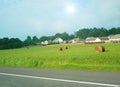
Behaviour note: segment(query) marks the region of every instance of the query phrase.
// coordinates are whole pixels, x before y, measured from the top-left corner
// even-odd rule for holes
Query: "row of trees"
[[[78,38],[85,39],[88,37],[102,37],[111,35],[120,34],[120,27],[116,28],[107,29],[103,28],[84,28],[79,30],[75,32],[74,33],[74,34],[69,35],[69,34],[65,32],[63,33],[58,33],[53,36],[42,36],[40,39],[40,41],[51,40],[53,40],[58,37],[62,38],[64,40],[70,40],[74,38]]]
[[[84,28],[79,30],[75,32],[73,32],[75,33],[70,35],[66,32],[62,33],[56,33],[55,35],[51,36],[43,36],[39,38],[38,39],[35,35],[32,39],[29,35],[27,38],[24,42],[24,44],[25,46],[30,45],[34,45],[39,42],[45,41],[46,40],[50,41],[54,40],[54,39],[59,37],[62,38],[62,39],[67,41],[73,39],[73,38],[77,38],[86,39],[88,37],[102,37],[116,34],[120,34],[120,27],[116,28],[107,29],[103,28]]]
[[[6,38],[2,38],[4,39],[0,39],[0,49],[8,49],[19,48],[23,46],[23,42],[19,39],[17,38],[10,38],[12,39]]]
[[[109,29],[101,28],[89,28],[91,29],[87,28],[81,29],[79,31],[75,32],[74,36],[75,34],[75,36],[80,38],[83,39],[87,38],[88,37],[102,37],[116,34],[120,34],[120,27],[116,28],[112,28],[108,30]]]
[[[6,38],[0,39],[0,49],[4,49],[19,48],[24,46],[35,45],[37,44],[35,43],[39,43],[46,40],[50,41],[54,40],[54,39],[59,37],[62,38],[62,39],[68,41],[66,40],[70,40],[74,38],[79,38],[84,39],[88,37],[102,37],[116,34],[120,34],[120,27],[116,28],[107,29],[103,28],[84,28],[77,31],[70,35],[66,32],[62,33],[56,33],[55,35],[51,36],[43,36],[39,38],[36,36],[30,37],[32,36],[27,36],[27,38],[23,41],[22,41],[18,38]]]

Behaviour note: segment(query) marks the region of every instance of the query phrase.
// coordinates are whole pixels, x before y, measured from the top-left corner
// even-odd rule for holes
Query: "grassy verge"
[[[27,67],[31,67],[46,68],[50,68],[65,69],[69,69],[86,70],[96,70],[113,71],[120,71],[120,53],[119,55],[120,47],[120,43],[109,43],[105,44],[101,44],[105,46],[106,50],[104,53],[96,53],[94,49],[96,45],[95,44],[79,45],[81,44],[73,45],[68,45],[69,50],[58,51],[57,47],[61,45],[47,46],[40,46],[30,47],[29,49],[25,48],[18,49],[6,50],[0,50],[0,66],[12,66]],[[63,47],[65,46],[63,45],[62,45]]]

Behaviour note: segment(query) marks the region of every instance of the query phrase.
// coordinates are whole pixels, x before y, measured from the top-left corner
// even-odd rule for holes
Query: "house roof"
[[[63,39],[58,37],[59,38],[56,38],[52,41],[55,42],[63,42]]]
[[[110,39],[116,39],[120,38],[120,34],[118,34],[111,36]]]
[[[97,39],[94,37],[90,37],[86,38],[86,41],[95,41]]]
[[[80,38],[75,38],[71,40],[77,41],[80,41]]]
[[[101,40],[109,40],[109,38],[107,37],[100,37]]]

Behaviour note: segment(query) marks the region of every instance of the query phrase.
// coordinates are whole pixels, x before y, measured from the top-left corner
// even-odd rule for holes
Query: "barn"
[[[88,43],[93,43],[102,42],[100,38],[96,37],[98,38],[93,37],[90,37],[86,38],[85,42]]]
[[[120,42],[120,34],[115,34],[117,35],[113,35],[109,37],[110,42]]]
[[[55,38],[53,41],[53,43],[63,43],[63,39],[58,37],[59,38]]]

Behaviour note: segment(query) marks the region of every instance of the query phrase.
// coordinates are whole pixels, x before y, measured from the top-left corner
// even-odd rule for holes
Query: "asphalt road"
[[[83,70],[85,71],[73,70],[64,70],[48,69],[30,68],[6,67],[0,67],[0,87],[120,87],[120,72],[107,72],[93,71]]]

